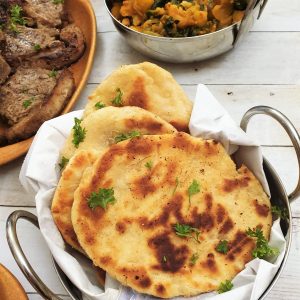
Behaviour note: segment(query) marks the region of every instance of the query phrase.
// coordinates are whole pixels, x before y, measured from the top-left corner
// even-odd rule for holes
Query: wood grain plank
[[[264,11],[260,20],[256,22],[252,30],[255,31],[300,31],[300,18],[299,20],[300,9],[299,0],[289,0],[287,5],[283,5],[281,0],[273,0],[269,1]],[[97,19],[98,27],[98,32],[103,32],[114,31],[115,29],[105,8],[104,1],[95,0],[91,0],[93,5]]]
[[[27,295],[29,299],[30,300],[41,300],[43,299],[39,294],[35,293],[27,293]],[[58,296],[62,299],[65,300],[72,300],[70,296],[62,295],[55,294]]]
[[[216,58],[203,62],[184,64],[157,63],[171,72],[180,84],[196,84],[200,83],[211,84],[300,84],[300,60],[298,59],[300,51],[300,32],[280,32],[276,33],[266,32],[251,32],[240,46],[233,50]],[[89,78],[89,83],[96,83],[100,82],[112,71],[121,65],[136,63],[147,61],[156,62],[137,52],[128,46],[120,37],[117,32],[109,32],[107,33],[98,33],[97,40],[97,52],[94,63],[94,67]]]

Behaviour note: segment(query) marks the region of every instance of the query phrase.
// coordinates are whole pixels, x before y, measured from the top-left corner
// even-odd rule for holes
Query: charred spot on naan
[[[244,257],[244,262],[251,260],[252,255],[251,254],[251,253],[255,246],[255,244],[254,240],[249,237],[245,232],[237,231],[235,235],[233,240],[229,242],[229,251],[227,254],[226,258],[231,261],[235,260],[238,257]]]
[[[174,245],[171,241],[170,234],[173,234],[169,231],[165,232],[157,235],[148,240],[148,244],[150,248],[155,256],[157,260],[157,264],[152,266],[153,269],[160,270],[164,272],[179,273],[185,264],[188,258],[190,253],[189,248],[185,245],[178,246]]]
[[[148,273],[145,268],[141,267],[137,269],[138,268],[134,268],[124,267],[119,269],[120,272],[125,279],[126,282],[131,282],[135,285],[139,286],[142,288],[149,288],[152,284],[152,282],[150,278]]]
[[[149,101],[146,90],[145,89],[145,81],[142,77],[138,77],[134,80],[133,84],[133,88],[132,91],[127,97],[125,101],[125,105],[132,106],[136,106],[147,110],[149,106]]]
[[[134,194],[138,197],[144,198],[149,195],[155,192],[163,186],[165,187],[167,186],[171,188],[174,184],[176,180],[175,176],[178,164],[173,161],[166,161],[162,162],[159,162],[154,165],[149,172],[143,174],[138,178],[134,180],[130,186]]]
[[[208,274],[215,275],[219,273],[219,272],[215,259],[215,257],[213,253],[208,253],[207,257],[205,261],[201,262],[201,265],[205,272],[205,274],[210,273]]]
[[[146,117],[141,120],[133,119],[125,119],[124,122],[125,127],[129,129],[128,130],[139,128],[140,130],[145,129],[150,132],[152,132],[152,134],[161,133],[162,131],[163,124],[155,121],[151,118],[148,118]]]
[[[258,200],[256,199],[254,200],[253,201],[253,205],[255,206],[256,212],[259,216],[263,217],[267,217],[268,216],[270,212],[270,208],[265,204],[259,204]]]

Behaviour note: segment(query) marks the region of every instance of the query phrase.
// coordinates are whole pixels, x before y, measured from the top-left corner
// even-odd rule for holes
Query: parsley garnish
[[[40,51],[41,50],[41,46],[39,44],[35,44],[33,47],[35,51]]]
[[[34,102],[34,97],[30,97],[30,98],[24,101],[23,104],[23,106],[26,110],[30,105],[31,107],[33,100]]]
[[[56,78],[56,77],[58,73],[58,71],[57,71],[53,69],[52,71],[51,69],[51,73],[50,71],[48,75],[50,78]]]
[[[286,220],[288,217],[288,210],[284,207],[285,208],[281,208],[277,206],[273,206],[271,207],[271,211],[276,217]]]
[[[105,106],[106,105],[102,102],[100,101],[95,104],[95,108],[100,109],[104,108]]]
[[[175,181],[176,184],[175,185],[173,192],[172,193],[172,197],[174,195],[176,191],[179,184],[179,181],[178,176]]]
[[[199,259],[199,254],[195,253],[194,253],[190,259],[190,263],[191,265],[195,265],[197,260]]]
[[[218,288],[217,292],[220,294],[231,290],[233,287],[233,283],[232,285],[231,281],[227,280],[224,281],[226,282],[221,282],[221,283]]]
[[[148,161],[145,165],[145,167],[149,169],[150,170],[151,170],[153,166],[153,162],[152,161]]]
[[[246,232],[246,234],[249,235],[249,236],[257,239],[256,243],[256,247],[252,252],[253,257],[258,258],[264,258],[269,257],[274,255],[278,255],[279,251],[279,249],[278,248],[270,247],[267,240],[266,239],[263,235],[263,233],[261,229],[257,227],[252,230],[250,227]]]
[[[116,200],[114,196],[114,192],[113,188],[108,189],[102,188],[100,188],[98,192],[92,192],[89,198],[88,199],[88,203],[89,207],[93,209],[97,207],[97,206],[101,206],[105,211],[106,209],[108,204],[111,203],[113,204]]]
[[[191,203],[191,196],[196,194],[200,192],[200,188],[199,183],[195,180],[194,179],[192,183],[189,187],[188,190],[189,200],[190,205]]]
[[[63,4],[64,2],[64,0],[52,0],[53,3],[57,5],[58,4]]]
[[[167,257],[165,256],[163,256],[162,260],[165,264],[167,261]]]
[[[125,140],[130,139],[137,137],[140,137],[141,135],[142,134],[138,131],[133,131],[128,133],[124,133],[117,135],[114,139],[116,144],[117,143],[118,143]]]
[[[73,127],[73,138],[72,142],[75,146],[77,149],[79,145],[84,139],[86,134],[86,129],[81,127],[80,123],[81,125],[82,120],[75,118],[75,125]]]
[[[229,250],[228,247],[228,241],[226,240],[221,240],[218,244],[215,249],[216,249],[216,251],[220,253],[227,254],[228,250]]]
[[[192,238],[199,243],[200,243],[199,239],[200,231],[196,228],[194,228],[190,226],[189,225],[176,223],[174,226],[175,233],[180,237],[185,237]],[[195,233],[195,235],[192,234]]]
[[[117,94],[113,100],[111,100],[111,103],[116,106],[121,106],[123,104],[122,100],[123,92],[119,89],[121,88],[117,88],[116,91]]]
[[[9,28],[9,29],[17,34],[20,33],[20,32],[15,24],[11,22]]]
[[[69,161],[69,159],[63,156],[62,155],[61,162],[59,164],[60,170],[63,170],[68,163]]]
[[[15,24],[23,25],[23,27],[26,23],[26,21],[21,15],[23,10],[21,6],[17,5],[13,5],[15,6],[12,6],[10,11],[11,19],[11,23],[17,25]]]

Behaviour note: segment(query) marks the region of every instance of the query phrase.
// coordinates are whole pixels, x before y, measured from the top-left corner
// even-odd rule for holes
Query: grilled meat
[[[83,55],[85,48],[85,44],[84,37],[80,29],[74,24],[70,24],[61,30],[59,43],[54,43],[50,44],[47,48],[37,53],[33,56],[27,59],[27,65],[36,66],[51,69],[60,69],[70,65],[79,59]]]
[[[6,80],[9,75],[11,71],[11,68],[10,67],[1,55],[0,56],[0,84],[2,84]]]
[[[44,26],[53,27],[57,27],[61,25],[62,23],[62,18],[64,13],[64,9],[63,4],[58,3],[57,5],[53,0],[25,0],[25,2],[23,6],[24,11],[26,15],[32,18],[36,21],[38,27],[40,27],[40,25]]]
[[[11,143],[30,137],[36,132],[43,122],[58,115],[74,92],[75,82],[72,73],[68,70],[58,71],[78,60],[83,54],[85,47],[84,37],[80,29],[75,24],[69,24],[64,9],[64,5],[60,3],[56,4],[54,0],[0,0],[0,145]]]
[[[54,45],[61,44],[62,42],[56,40],[56,37],[59,36],[59,30],[52,28],[31,28],[23,26],[17,26],[18,33],[17,34],[13,32],[9,31],[6,32],[6,45],[4,51],[4,55],[8,62],[14,66],[18,65],[21,61],[29,58],[36,55],[39,52],[45,49]]]
[[[66,70],[56,73],[49,73],[50,70],[38,68],[31,69],[20,67],[17,71],[0,89],[0,116],[10,125],[5,134],[8,142],[12,142],[30,137],[36,132],[43,122],[56,116],[59,114],[74,91],[75,86],[74,79],[70,71]]]

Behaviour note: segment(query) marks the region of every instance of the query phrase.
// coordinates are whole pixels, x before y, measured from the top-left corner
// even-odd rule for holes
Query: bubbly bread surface
[[[115,143],[115,138],[121,134],[127,134],[134,131],[138,131],[139,134],[160,134],[176,132],[176,129],[171,125],[158,116],[150,112],[138,107],[114,107],[112,106],[103,108],[92,113],[83,120],[80,125],[86,132],[84,139],[79,145],[77,149],[73,142],[74,134],[74,130],[72,129],[70,134],[66,141],[60,155],[70,159],[77,151],[84,150],[91,150],[100,151]]]
[[[78,186],[82,177],[82,175],[85,169],[92,166],[97,157],[97,152],[90,150],[82,150],[75,154],[71,159],[66,167],[63,171],[57,187],[55,193],[52,203],[51,210],[54,221],[65,241],[74,248],[83,253],[85,253],[79,244],[71,222],[71,209],[73,204],[74,198],[74,193]]]
[[[113,100],[117,95],[117,89],[122,93],[122,101],[121,106],[135,106],[140,107],[156,114],[174,126],[179,131],[183,131],[188,132],[188,126],[192,109],[192,103],[188,98],[180,86],[169,72],[154,64],[147,62],[137,64],[122,66],[114,72],[99,85],[89,98],[89,101],[86,107],[84,117],[96,110],[95,104],[99,101],[108,106],[114,105]]]
[[[239,170],[219,142],[195,138],[183,133],[174,134],[139,137],[116,144],[103,151],[92,167],[85,170],[79,186],[74,195],[74,203],[72,209],[72,221],[79,243],[95,265],[102,268],[123,284],[131,287],[136,291],[164,298],[179,296],[190,296],[214,290],[225,280],[231,280],[252,258],[252,251],[255,246],[255,241],[245,233],[248,228],[260,227],[265,237],[269,238],[272,221],[270,209],[270,202],[261,185],[251,172],[244,165]],[[113,189],[115,201],[107,203],[106,209],[99,206],[91,207],[91,195],[105,189]],[[217,246],[225,239],[228,243],[228,253],[217,252]],[[178,227],[185,225],[193,229],[186,235],[179,235]]]
[[[110,145],[116,143],[116,136],[130,132],[136,131],[142,134],[160,134],[176,132],[176,129],[165,121],[149,112],[137,107],[124,107],[120,108],[114,107],[106,107],[89,115],[80,125],[87,131],[84,139],[77,149],[72,142],[73,136],[72,132],[66,142],[62,155],[67,158],[71,158],[65,169],[63,171],[54,196],[51,209],[54,220],[65,241],[74,248],[82,252],[84,252],[78,243],[71,221],[71,210],[74,198],[74,193],[78,186],[82,177],[84,170],[92,165],[101,151],[105,149]]]

